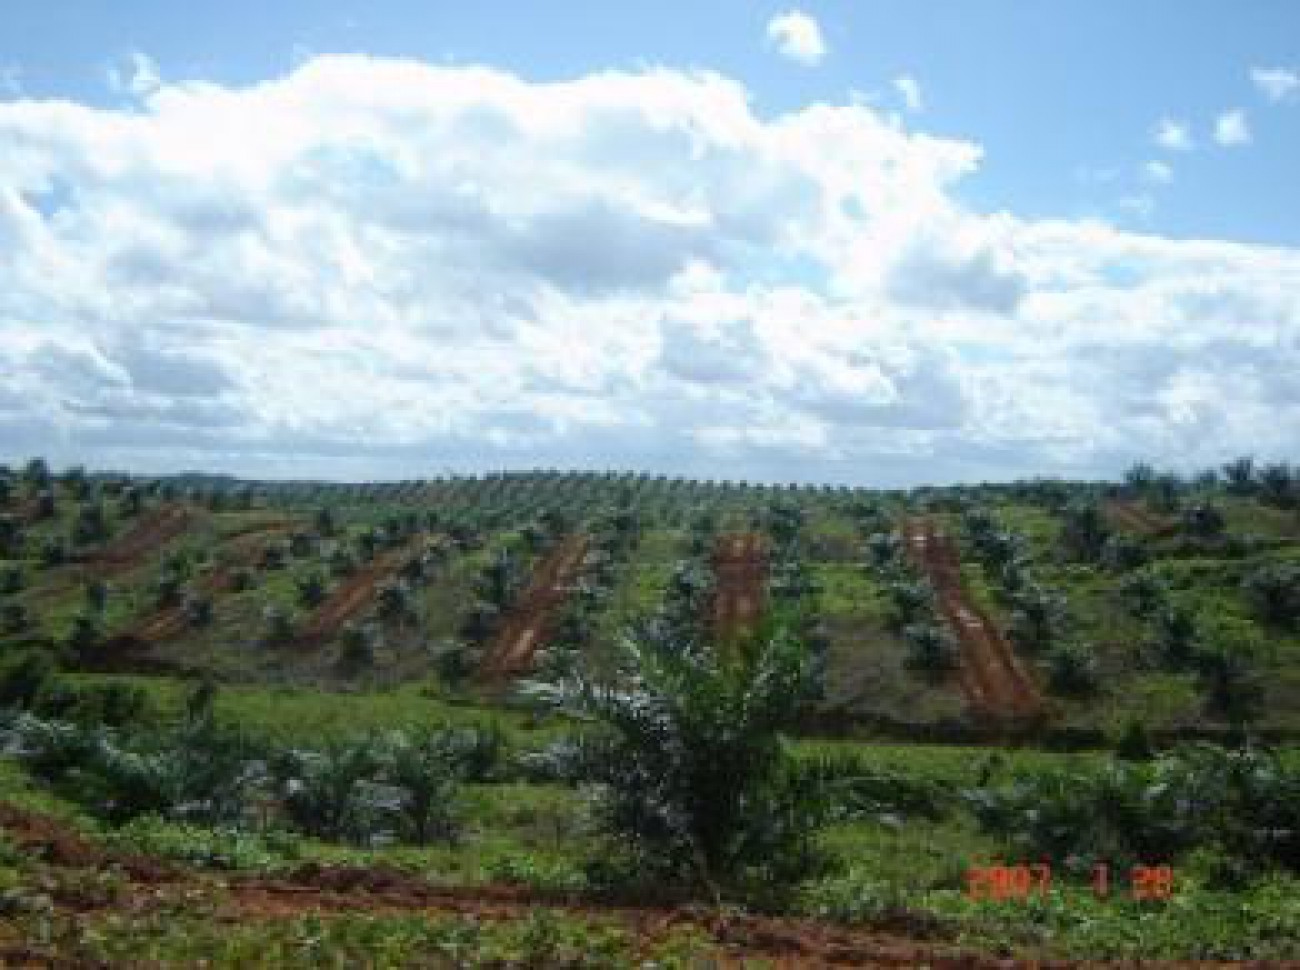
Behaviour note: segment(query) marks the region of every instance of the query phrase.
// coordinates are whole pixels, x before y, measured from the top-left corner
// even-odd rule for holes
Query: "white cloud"
[[[1189,126],[1185,122],[1168,118],[1164,118],[1157,123],[1153,131],[1152,136],[1154,143],[1164,149],[1174,151],[1189,151],[1193,149],[1194,145]]]
[[[160,87],[162,82],[156,63],[146,54],[139,52],[131,52],[118,64],[110,65],[107,71],[107,78],[110,89],[117,93],[133,95],[143,97],[152,93]]]
[[[325,55],[255,86],[162,82],[141,101],[111,109],[31,99],[0,104],[0,432],[5,461],[31,453],[116,467],[214,467],[259,474],[401,477],[515,465],[639,467],[700,476],[896,481],[1112,472],[1136,456],[1181,464],[1212,461],[1239,450],[1285,455],[1300,438],[1300,252],[1287,248],[1164,239],[1091,222],[974,214],[956,201],[956,185],[981,164],[978,144],[916,132],[866,104],[818,104],[770,118],[755,114],[744,86],[713,74],[652,70],[538,84],[492,69]]]
[[[1300,89],[1300,74],[1294,70],[1281,68],[1253,68],[1250,73],[1252,83],[1270,100],[1276,102],[1288,99]]]
[[[814,65],[820,62],[828,51],[817,21],[809,15],[799,10],[791,10],[773,17],[767,25],[767,37],[784,56],[806,65]]]
[[[1216,120],[1214,131],[1214,139],[1220,146],[1231,147],[1249,144],[1251,140],[1251,132],[1244,112],[1238,108],[1222,113]]]
[[[919,82],[909,76],[900,76],[892,82],[908,110],[912,112],[917,112],[922,110],[924,106],[923,95]]]
[[[1173,180],[1173,167],[1166,162],[1158,160],[1150,160],[1145,162],[1142,168],[1143,177],[1149,182],[1159,184],[1167,184]]]
[[[1155,201],[1149,194],[1128,195],[1119,199],[1118,204],[1121,209],[1143,221],[1149,220],[1155,211]]]

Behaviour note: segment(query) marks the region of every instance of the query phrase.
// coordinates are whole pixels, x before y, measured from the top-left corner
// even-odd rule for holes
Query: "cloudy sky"
[[[1139,457],[1187,470],[1240,454],[1300,458],[1300,3],[1287,2],[1086,2],[598,3],[248,2],[204,4],[8,0],[0,9],[0,461],[42,453],[57,462],[153,471],[195,468],[272,477],[407,478],[507,467],[628,468],[705,477],[891,485],[1036,475],[1111,476]]]

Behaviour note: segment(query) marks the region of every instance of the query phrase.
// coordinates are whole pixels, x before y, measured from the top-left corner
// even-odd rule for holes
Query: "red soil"
[[[86,555],[84,561],[93,575],[104,577],[117,575],[130,569],[152,553],[186,531],[195,517],[193,510],[178,504],[171,504],[143,513],[127,531]]]
[[[926,575],[936,591],[939,611],[958,640],[961,653],[960,682],[971,708],[981,715],[999,718],[1030,718],[1042,713],[1042,698],[1002,631],[969,597],[962,582],[958,549],[951,537],[940,532],[931,518],[910,518],[904,522],[904,537],[908,554],[915,565]]]
[[[751,632],[765,610],[768,555],[765,537],[752,533],[737,533],[718,536],[712,558],[715,581],[714,593],[709,607],[711,624],[715,637],[724,638]]]
[[[259,560],[272,535],[289,531],[293,526],[289,523],[269,523],[236,533],[222,562],[198,578],[196,589],[201,594],[210,598],[230,590],[235,569],[251,566]],[[174,606],[157,610],[129,629],[124,636],[144,644],[160,643],[178,636],[186,629],[187,621],[182,607]]]
[[[558,609],[566,601],[581,570],[588,546],[587,536],[576,534],[567,537],[556,545],[535,569],[529,585],[507,616],[487,655],[483,671],[488,678],[507,678],[521,675],[532,669],[537,652],[546,646]]]
[[[299,646],[318,645],[336,634],[344,624],[365,610],[375,598],[375,592],[380,583],[398,573],[413,554],[408,545],[384,551],[368,562],[363,564],[329,593],[324,601],[312,614],[297,638]]]
[[[1167,518],[1154,514],[1138,502],[1123,500],[1109,500],[1103,507],[1104,513],[1114,527],[1146,537],[1156,538],[1168,535],[1176,531],[1176,524]]]
[[[907,938],[933,929],[923,918],[901,914],[889,924],[890,932],[859,930],[810,920],[723,913],[702,906],[636,905],[573,894],[551,893],[515,886],[437,887],[409,873],[384,865],[369,867],[306,865],[284,876],[228,875],[218,878],[202,871],[182,869],[155,859],[117,854],[101,849],[56,820],[0,803],[0,825],[13,841],[49,868],[43,871],[120,869],[127,881],[111,894],[78,889],[78,879],[48,879],[55,911],[87,925],[105,916],[187,906],[219,923],[242,924],[314,916],[328,918],[347,915],[417,913],[433,918],[466,917],[474,920],[519,921],[546,910],[562,916],[618,927],[643,944],[646,953],[672,933],[693,929],[714,942],[716,967],[743,966],[757,959],[772,967],[1012,967],[1030,965],[982,956],[939,943]],[[28,966],[60,966],[59,954],[47,952],[38,942],[0,940],[0,964]]]

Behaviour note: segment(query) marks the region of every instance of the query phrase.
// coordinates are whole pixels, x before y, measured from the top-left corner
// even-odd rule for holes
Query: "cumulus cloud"
[[[904,75],[894,79],[893,86],[898,93],[907,109],[912,112],[917,112],[923,110],[924,102],[921,87],[917,80],[909,76]]]
[[[767,24],[767,38],[783,56],[806,65],[814,65],[820,62],[828,51],[818,22],[811,16],[799,10],[791,10],[773,17]]]
[[[1286,100],[1300,90],[1300,73],[1292,69],[1280,68],[1253,68],[1250,73],[1252,84],[1271,101],[1278,102]]]
[[[1173,178],[1173,167],[1166,162],[1158,160],[1149,160],[1142,166],[1142,174],[1147,181],[1158,184],[1165,184],[1171,182]]]
[[[110,89],[118,93],[145,96],[158,89],[161,84],[161,78],[156,63],[147,55],[140,52],[131,52],[118,64],[110,65],[107,71],[107,78]]]
[[[1168,118],[1164,118],[1158,122],[1153,130],[1152,137],[1155,144],[1164,149],[1172,151],[1189,151],[1193,149],[1194,145],[1189,126],[1184,122]]]
[[[634,467],[696,475],[890,483],[1021,474],[1113,472],[1131,458],[1203,463],[1242,450],[1284,454],[1300,437],[1300,254],[1293,249],[1159,238],[1097,223],[974,213],[956,201],[956,186],[982,163],[978,144],[917,132],[863,103],[819,104],[767,118],[756,113],[742,84],[713,74],[650,70],[539,84],[496,70],[354,56],[311,57],[286,75],[249,86],[156,80],[115,109],[28,99],[0,102],[0,435],[9,461],[39,450],[59,460],[145,468],[207,467],[256,474],[404,477],[515,465]]]
[[[1251,132],[1244,112],[1238,108],[1220,114],[1216,120],[1214,131],[1214,140],[1220,145],[1226,147],[1240,146],[1251,143]]]

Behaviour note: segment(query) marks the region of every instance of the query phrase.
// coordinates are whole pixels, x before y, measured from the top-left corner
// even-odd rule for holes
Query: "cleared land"
[[[752,630],[761,618],[765,607],[768,557],[766,538],[756,533],[738,533],[719,536],[712,557],[715,585],[710,607],[710,620],[715,636],[723,638],[739,635]]]
[[[588,546],[587,537],[575,533],[560,541],[545,557],[535,570],[528,586],[507,616],[489,651],[483,672],[490,678],[505,678],[518,676],[531,670],[538,651],[544,648],[557,611],[572,593],[573,585],[581,571]]]
[[[908,554],[934,587],[940,612],[959,643],[961,651],[960,682],[971,708],[985,717],[1020,719],[1037,717],[1043,710],[1042,698],[1002,631],[971,599],[962,582],[957,544],[928,517],[911,517],[904,522],[903,532]]]

